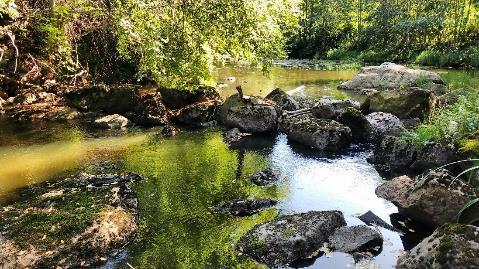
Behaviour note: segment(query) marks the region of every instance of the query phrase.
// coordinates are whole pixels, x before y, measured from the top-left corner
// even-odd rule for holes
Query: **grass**
[[[444,52],[436,50],[427,50],[422,52],[416,57],[415,62],[417,64],[429,66],[444,67],[468,67],[470,68],[479,67],[479,48],[470,48],[470,49],[450,51],[446,51]]]

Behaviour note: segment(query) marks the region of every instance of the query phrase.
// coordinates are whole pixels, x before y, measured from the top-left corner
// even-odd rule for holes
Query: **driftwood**
[[[284,110],[283,115],[289,117],[294,117],[310,113],[312,112],[312,110],[311,108],[307,108],[305,109],[301,109],[293,111],[285,111]]]

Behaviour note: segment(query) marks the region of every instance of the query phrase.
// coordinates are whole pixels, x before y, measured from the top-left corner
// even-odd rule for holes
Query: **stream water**
[[[141,174],[147,178],[134,186],[138,194],[141,213],[140,232],[134,241],[115,259],[107,264],[106,268],[263,268],[258,263],[235,252],[235,242],[247,231],[257,224],[273,219],[279,215],[318,210],[341,210],[350,226],[363,223],[356,217],[370,210],[387,222],[398,224],[397,208],[388,202],[375,196],[374,189],[384,181],[366,160],[371,150],[367,147],[352,146],[348,153],[340,156],[324,156],[317,152],[292,143],[282,134],[271,136],[258,136],[237,147],[232,148],[223,142],[223,130],[219,127],[202,130],[185,131],[172,138],[156,140],[152,139],[143,131],[107,132],[95,132],[75,123],[61,124],[20,124],[0,119],[0,205],[16,197],[19,188],[49,179],[66,171],[99,160],[117,160],[123,162],[123,169]],[[234,86],[241,82],[247,94],[265,95],[276,86],[289,90],[306,85],[301,94],[315,96],[339,94],[336,87],[340,81],[348,79],[355,75],[356,71],[314,71],[274,68],[269,78],[254,70],[238,68],[223,68],[216,71],[215,75],[219,83],[224,83],[220,91],[224,97],[234,92]],[[309,261],[302,266],[312,268],[393,268],[399,255],[406,249],[410,249],[423,234],[413,233],[399,233],[379,228],[385,239],[383,247],[368,264],[356,264],[351,256],[341,253],[325,253],[317,259]],[[231,217],[212,214],[211,208],[221,202],[240,198],[272,198],[280,201],[277,206],[250,217]],[[268,187],[257,187],[244,180],[254,172],[270,167],[282,177],[278,184]]]

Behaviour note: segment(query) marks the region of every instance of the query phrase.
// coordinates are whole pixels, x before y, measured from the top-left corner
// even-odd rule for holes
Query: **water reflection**
[[[80,166],[94,159],[111,159],[120,154],[129,147],[142,143],[146,139],[147,135],[137,135],[124,137],[93,139],[82,139],[80,138],[69,141],[56,142],[40,145],[0,147],[0,202],[10,196],[13,191],[19,188],[45,181],[66,170]]]
[[[236,67],[215,68],[214,75],[217,82],[220,86],[220,93],[224,98],[236,93],[235,87],[241,84],[245,94],[250,95],[254,95],[265,96],[277,86],[287,91],[292,90],[302,85],[306,86],[302,94],[313,97],[325,95],[332,96],[339,94],[337,87],[341,81],[347,81],[358,73],[354,70],[331,71],[288,69],[273,67],[270,73],[266,75],[259,70],[255,69]]]

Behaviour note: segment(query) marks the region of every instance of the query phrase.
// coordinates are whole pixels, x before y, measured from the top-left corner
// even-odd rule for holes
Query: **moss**
[[[0,222],[0,226],[2,230],[8,238],[16,242],[19,247],[24,248],[32,245],[39,249],[45,250],[54,248],[56,245],[68,242],[73,236],[82,232],[95,220],[101,210],[106,198],[106,193],[102,191],[90,191],[76,192],[44,199],[39,196],[29,202],[18,202],[9,207],[9,210],[3,213]]]
[[[479,156],[479,139],[464,139],[466,140],[462,140],[460,143],[459,153],[469,157],[475,157]]]

